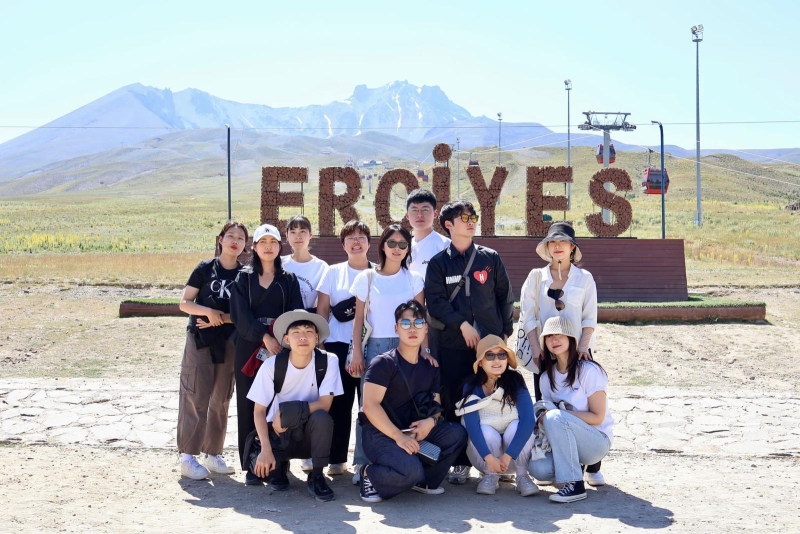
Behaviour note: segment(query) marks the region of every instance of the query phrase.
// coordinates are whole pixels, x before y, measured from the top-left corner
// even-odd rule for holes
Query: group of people
[[[236,389],[239,461],[247,485],[268,485],[277,492],[289,489],[289,460],[299,460],[308,477],[308,492],[320,502],[335,498],[326,477],[347,474],[354,403],[359,400],[351,474],[363,500],[377,503],[411,489],[427,495],[445,493],[441,483],[466,484],[473,467],[481,474],[476,493],[493,495],[502,481],[515,483],[517,492],[525,497],[538,493],[538,485],[555,484],[561,488],[549,498],[560,503],[586,498],[584,479],[591,485],[604,485],[599,463],[611,447],[613,421],[607,404],[607,374],[593,358],[593,335],[597,319],[597,294],[592,275],[576,265],[582,256],[569,223],[555,223],[535,250],[549,265],[531,271],[522,289],[519,321],[513,324],[514,298],[508,274],[498,252],[473,242],[479,217],[472,203],[458,199],[439,208],[433,192],[419,189],[407,197],[407,216],[414,235],[400,225],[389,225],[378,238],[378,264],[367,260],[372,235],[363,221],[348,221],[338,233],[348,261],[330,266],[311,254],[312,226],[304,216],[289,219],[285,237],[293,254],[281,257],[282,237],[276,227],[265,223],[254,230],[252,262],[245,266],[237,261],[250,237],[244,224],[229,221],[218,235],[216,258],[200,262],[186,284],[179,307],[190,316],[181,371],[177,438],[182,476],[201,480],[213,473],[231,474],[236,471],[222,456],[230,399]],[[519,367],[535,372],[534,391],[529,391]],[[433,230],[436,219],[447,237]]]

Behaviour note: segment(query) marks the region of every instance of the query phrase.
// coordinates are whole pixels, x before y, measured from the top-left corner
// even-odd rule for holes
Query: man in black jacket
[[[426,303],[431,316],[446,326],[439,336],[439,359],[442,381],[442,397],[447,420],[457,421],[454,404],[463,396],[461,389],[464,380],[474,374],[472,366],[475,361],[477,344],[482,337],[492,334],[506,339],[512,334],[512,320],[514,299],[509,278],[498,252],[472,242],[479,219],[471,202],[459,200],[446,204],[439,215],[439,221],[452,241],[449,247],[435,255],[428,265],[425,287]],[[469,463],[464,453],[457,461],[449,479],[450,483],[465,483],[469,475]]]

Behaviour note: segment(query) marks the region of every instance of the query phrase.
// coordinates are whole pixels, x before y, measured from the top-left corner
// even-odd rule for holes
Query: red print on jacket
[[[479,282],[483,285],[488,279],[489,275],[490,267],[487,267],[482,270],[473,272],[473,277]]]

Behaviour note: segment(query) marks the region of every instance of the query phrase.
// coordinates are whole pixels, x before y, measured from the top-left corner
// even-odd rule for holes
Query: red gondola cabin
[[[644,170],[641,184],[642,186],[642,192],[645,194],[661,194],[661,170],[657,168],[648,168]],[[667,169],[664,169],[664,193],[668,193],[669,183],[669,178]]]
[[[604,164],[603,155],[603,144],[599,144],[596,153],[596,159],[598,164]],[[613,144],[609,144],[609,164],[613,164],[615,161],[616,152]]]

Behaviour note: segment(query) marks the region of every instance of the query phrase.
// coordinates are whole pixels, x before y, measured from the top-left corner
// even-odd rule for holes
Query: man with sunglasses
[[[464,380],[473,375],[477,344],[483,336],[494,335],[506,340],[513,332],[512,320],[514,299],[508,274],[498,252],[473,242],[479,218],[471,202],[457,200],[442,207],[438,221],[451,239],[450,246],[433,257],[428,266],[425,284],[426,301],[431,317],[445,325],[439,335],[438,356],[442,377],[442,397],[448,421],[458,421],[455,411],[455,404],[461,397],[461,388]],[[458,458],[449,479],[450,483],[463,484],[469,479],[470,465],[465,452]]]
[[[427,332],[425,307],[415,300],[410,300],[398,306],[394,312],[395,328],[399,338],[398,347],[375,357],[368,367],[364,377],[363,406],[359,419],[362,429],[362,444],[369,463],[360,467],[360,495],[364,501],[374,503],[391,498],[410,489],[429,495],[445,493],[440,485],[457,455],[466,447],[467,433],[461,424],[444,421],[437,404],[429,404],[427,412],[434,415],[420,418],[419,411],[427,408],[418,404],[425,397],[439,403],[440,376],[438,369],[421,356],[421,346]],[[437,445],[441,449],[438,462],[424,464],[418,454],[422,440]]]

